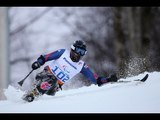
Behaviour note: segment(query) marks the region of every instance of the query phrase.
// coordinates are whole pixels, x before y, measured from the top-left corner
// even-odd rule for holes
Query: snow
[[[109,83],[101,87],[95,86],[97,85],[93,85],[86,87],[86,86],[76,89],[63,90],[58,92],[57,92],[55,96],[50,96],[46,95],[42,96],[34,101],[30,103],[21,100],[21,98],[24,93],[24,91],[22,91],[11,86],[10,86],[5,90],[5,94],[7,98],[8,99],[4,101],[0,101],[0,113],[160,113],[160,91],[159,93],[160,85],[160,72],[154,72],[150,73],[147,72],[140,74],[137,76],[126,78],[120,80],[131,80],[134,82],[124,83],[115,83],[113,84]],[[149,75],[148,79],[145,83],[141,83],[133,81],[133,80],[141,78],[148,73]]]

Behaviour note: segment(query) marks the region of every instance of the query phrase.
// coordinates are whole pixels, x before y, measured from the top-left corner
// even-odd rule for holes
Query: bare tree
[[[152,23],[153,15],[151,14],[152,8],[150,7],[115,7],[114,12],[115,17],[114,18],[114,26],[116,51],[117,55],[117,66],[119,66],[119,74],[123,76],[123,77],[128,75],[128,70],[133,75],[135,75],[145,71],[149,70],[150,68],[151,63],[149,59],[150,57],[149,51],[150,51],[151,36],[151,32],[152,32],[151,28],[155,28],[155,24],[153,27]]]
[[[151,66],[151,71],[156,71],[154,70],[159,71],[160,69],[160,61],[159,63],[160,59],[160,33],[159,35],[160,27],[160,7],[153,7],[148,10],[146,10],[147,14],[149,12],[151,15],[149,20],[151,20],[151,22],[148,27],[150,28],[148,28],[150,31],[150,35],[149,33],[150,37],[149,36],[150,40],[150,53],[149,51],[151,64],[150,68]],[[146,23],[147,25],[147,22]]]
[[[22,62],[28,66],[28,70],[29,72],[31,68],[30,66],[33,58],[34,57],[30,55],[31,51],[32,44],[31,43],[29,40],[30,36],[36,33],[35,32],[35,31],[27,29],[30,26],[36,22],[40,19],[53,8],[46,8],[41,12],[38,14],[32,14],[32,12],[28,15],[29,17],[27,19],[28,22],[25,23],[25,22],[21,20],[17,20],[19,19],[15,17],[17,17],[16,14],[17,13],[19,9],[22,9],[23,11],[23,8],[10,8],[9,10],[10,16],[9,15],[10,21],[10,40],[11,52],[10,50],[11,55],[10,62],[11,66],[13,66],[17,65]],[[33,79],[34,79],[33,75],[31,75],[30,78]],[[33,11],[38,12],[36,9]],[[13,82],[14,81],[10,82],[13,83]],[[18,21],[18,25],[17,23]]]

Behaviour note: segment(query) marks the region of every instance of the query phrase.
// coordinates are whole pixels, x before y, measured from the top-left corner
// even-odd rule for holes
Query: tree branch
[[[10,32],[10,36],[12,36],[18,33],[27,28],[27,27],[35,22],[45,15],[45,14],[51,10],[53,8],[46,8],[45,10],[38,15],[33,18],[27,23],[23,25],[22,25],[14,30]]]

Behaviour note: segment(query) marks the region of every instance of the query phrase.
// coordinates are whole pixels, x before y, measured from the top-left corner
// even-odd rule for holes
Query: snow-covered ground
[[[54,96],[49,96],[45,95],[40,97],[39,99],[34,101],[30,103],[24,102],[26,101],[21,100],[21,98],[24,93],[24,92],[14,88],[15,87],[9,86],[5,91],[5,95],[7,96],[7,100],[3,101],[0,101],[0,113],[160,113],[160,77],[160,72],[156,72],[150,73],[146,72],[137,76],[124,79],[122,80],[132,80],[136,79],[141,78],[147,73],[149,74],[149,78],[146,82],[141,84],[137,84],[137,82],[122,83],[118,83],[112,84],[110,83],[101,87],[95,86],[97,85],[92,85],[88,87],[84,87],[76,89],[65,90],[57,92],[58,93]]]

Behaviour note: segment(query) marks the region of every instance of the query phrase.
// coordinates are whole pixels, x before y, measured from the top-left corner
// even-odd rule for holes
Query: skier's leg
[[[51,95],[55,95],[55,94],[57,91],[59,87],[58,86],[57,78],[51,73],[49,72],[51,71],[48,71],[47,67],[45,67],[43,72],[39,75],[38,74],[36,78],[39,79],[41,79],[42,82],[41,83],[39,86],[37,86],[38,91],[43,95],[44,94]]]
[[[42,90],[40,87],[41,83],[45,80],[47,75],[46,76],[46,72],[44,69],[43,71],[37,74],[34,81],[33,81],[31,90],[27,91],[26,94],[25,93],[22,97],[23,100],[29,101],[27,102],[32,102],[33,101],[35,97],[39,97],[39,96],[44,94],[46,91],[47,90]]]
[[[53,79],[52,84],[52,86],[45,94],[49,95],[54,96],[59,89],[57,79]]]
[[[42,72],[36,75],[36,81],[42,81],[38,83],[40,84],[37,84],[37,88],[36,86],[37,89],[40,93],[42,95],[47,91],[46,88],[47,87],[51,87],[47,85],[51,85],[46,83],[50,80],[52,79],[48,76],[48,72],[45,68]]]
[[[43,71],[37,74],[35,78],[36,78],[34,82],[33,81],[33,86],[32,90],[25,95],[24,100],[28,100],[26,101],[31,102],[34,100],[34,97],[40,97],[38,96],[45,94],[54,96],[56,92],[57,92],[59,88],[58,85],[57,78],[46,69],[43,70]]]

